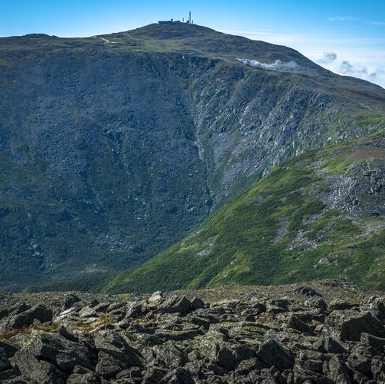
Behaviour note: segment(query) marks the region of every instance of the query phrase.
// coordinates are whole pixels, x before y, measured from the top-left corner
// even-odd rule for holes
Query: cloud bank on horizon
[[[340,54],[333,50],[324,52],[322,57],[314,61],[325,68],[341,75],[354,77],[369,81],[385,88],[385,54],[377,49],[377,52],[369,47],[377,41],[377,46],[383,45],[385,49],[385,29],[381,37],[374,35],[371,39],[361,40],[366,43],[359,51],[358,57],[352,58],[348,58],[346,52]],[[350,24],[355,25],[358,31],[362,25],[369,25],[379,27],[385,27],[385,22],[365,19],[359,17],[345,16],[338,16],[336,17],[329,17],[328,21],[333,23]]]
[[[353,14],[343,16],[330,14],[327,3],[323,8],[317,7],[317,16],[315,12],[309,19],[314,25],[309,22],[304,27],[299,24],[294,28],[283,23],[269,26],[265,24],[264,28],[247,30],[247,28],[229,32],[247,37],[254,40],[262,40],[273,44],[284,45],[295,49],[319,65],[339,75],[356,77],[373,83],[385,88],[385,12],[374,8],[369,8],[360,3],[354,3],[348,10]],[[341,4],[339,12],[344,12],[346,7]]]
[[[357,52],[344,46],[344,40],[339,44],[321,39],[321,41],[315,39],[313,45],[311,39],[303,42],[295,36],[289,36],[273,35],[255,32],[251,34],[245,34],[245,36],[255,40],[263,40],[275,44],[284,45],[295,49],[317,64],[337,74],[344,76],[350,76],[371,82],[385,88],[385,30],[384,33],[384,50],[382,51],[368,47],[360,47]],[[247,63],[253,65],[268,69],[263,63]],[[332,49],[326,49],[330,45]]]
[[[329,70],[338,74],[345,76],[350,76],[362,79],[376,84],[381,86],[385,89],[385,65],[381,66],[368,67],[368,66],[360,64],[359,62],[351,62],[350,60],[342,58],[340,59],[338,54],[334,52],[324,52],[323,57],[315,61],[316,63]]]

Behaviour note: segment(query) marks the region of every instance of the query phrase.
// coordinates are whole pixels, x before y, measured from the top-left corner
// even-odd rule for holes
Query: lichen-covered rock
[[[141,358],[135,349],[128,345],[127,341],[118,332],[111,330],[107,330],[96,334],[94,338],[94,343],[95,347],[98,352],[97,359],[96,372],[105,377],[111,377],[123,370],[134,366],[139,367],[143,366],[142,360]]]
[[[181,297],[175,296],[177,297],[172,297],[159,304],[159,311],[162,313],[178,313],[182,315],[187,315],[190,311],[192,307],[192,305],[190,301],[185,296]]]
[[[65,373],[61,371],[53,364],[45,360],[39,359],[37,357],[30,353],[30,351],[26,349],[18,350],[12,359],[12,361],[15,367],[21,374],[21,375],[38,383],[51,383],[64,384],[67,377]]]
[[[75,373],[69,376],[66,382],[66,384],[100,384],[105,383],[105,380],[101,379],[96,373],[92,372],[81,373]]]
[[[288,322],[288,327],[303,333],[313,334],[313,330],[311,326],[310,326],[304,322],[297,316],[293,314],[291,314],[289,319]]]
[[[333,326],[336,330],[338,336],[341,341],[359,341],[362,333],[368,333],[374,336],[385,337],[385,329],[381,322],[377,319],[369,312],[364,313],[350,310],[342,311],[338,311],[336,310],[331,313],[326,323],[328,325],[333,324]]]
[[[93,356],[90,350],[85,345],[69,341],[60,335],[55,333],[42,332],[38,331],[33,331],[31,335],[25,335],[24,345],[17,353],[21,351],[26,355],[33,357],[40,361],[45,361],[49,362],[64,372],[71,372],[76,365],[91,369],[92,365]]]
[[[189,360],[187,355],[182,349],[178,347],[171,341],[168,341],[160,345],[156,345],[152,347],[152,351],[154,355],[152,361],[155,365],[160,366],[166,368],[176,368],[185,366]]]
[[[0,330],[5,331],[11,329],[27,327],[35,322],[44,323],[49,322],[53,319],[53,314],[52,309],[45,307],[44,305],[38,304],[32,307],[29,306],[24,303],[20,303],[22,304],[16,306],[16,308],[10,310],[9,316],[0,322]]]
[[[278,370],[282,371],[293,368],[295,361],[294,355],[283,347],[280,343],[272,339],[267,341],[262,344],[257,352],[256,357],[261,361],[268,367],[275,366]]]

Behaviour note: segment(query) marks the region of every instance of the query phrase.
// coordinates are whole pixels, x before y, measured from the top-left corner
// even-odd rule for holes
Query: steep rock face
[[[174,76],[167,75],[168,62],[150,55],[132,55],[128,57],[99,57],[87,64],[88,58],[83,55],[67,54],[26,63],[17,81],[20,87],[16,90],[9,89],[2,115],[2,145],[4,173],[8,173],[2,185],[5,209],[2,224],[3,258],[15,257],[24,259],[22,270],[36,278],[38,270],[56,269],[55,275],[64,269],[58,263],[74,263],[69,269],[80,268],[117,268],[144,260],[196,225],[208,214],[210,194],[206,182],[206,171],[194,139],[194,125],[183,94]],[[8,104],[17,105],[20,112],[10,115]],[[160,67],[161,76],[153,66]],[[8,273],[4,271],[3,282]]]
[[[352,80],[344,80],[321,69],[294,51],[225,35],[197,26],[187,31],[185,25],[163,28],[156,25],[106,38],[66,39],[37,35],[20,38],[3,39],[0,78],[3,95],[0,105],[0,159],[3,178],[1,184],[1,279],[4,288],[16,289],[50,280],[77,278],[80,285],[100,274],[108,273],[143,262],[184,236],[226,200],[242,192],[256,181],[274,165],[303,151],[354,136],[360,136],[379,128],[382,123],[379,119],[362,123],[356,115],[368,116],[368,103],[374,116],[382,116],[384,94],[378,87]],[[295,59],[301,70],[294,72],[267,71],[238,62],[234,58],[250,55],[254,47],[259,59]]]

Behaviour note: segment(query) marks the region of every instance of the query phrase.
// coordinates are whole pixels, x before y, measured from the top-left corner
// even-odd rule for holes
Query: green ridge
[[[376,170],[378,177],[385,177],[384,140],[383,134],[336,146],[318,152],[313,151],[283,163],[272,171],[246,193],[228,203],[185,239],[141,266],[120,274],[105,287],[107,292],[170,290],[185,288],[201,288],[232,284],[283,284],[325,278],[343,277],[374,289],[385,289],[384,275],[385,271],[385,225],[383,208],[385,200],[383,187],[373,196],[370,191],[370,184],[365,180],[368,167]],[[351,178],[358,184],[354,192],[359,200],[344,209],[333,207],[331,196]],[[383,210],[374,216],[371,208],[374,200],[381,201]],[[336,178],[341,178],[337,184],[330,181]],[[347,201],[350,192],[345,191]]]

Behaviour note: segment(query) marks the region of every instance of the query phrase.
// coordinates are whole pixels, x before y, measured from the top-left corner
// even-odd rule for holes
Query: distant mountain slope
[[[138,268],[122,273],[106,287],[109,292],[165,290],[210,287],[226,284],[276,284],[305,281],[328,277],[343,277],[375,289],[385,289],[385,134],[380,134],[318,151],[312,151],[283,163],[274,169],[248,192],[226,204],[214,215],[182,241]]]
[[[2,91],[0,103],[0,279],[2,288],[18,290],[31,285],[58,288],[70,281],[69,288],[94,288],[108,275],[142,263],[181,239],[219,208],[227,200],[247,190],[276,164],[306,151],[384,129],[385,91],[379,87],[359,80],[337,76],[319,67],[292,49],[223,34],[200,26],[175,23],[170,25],[151,25],[131,31],[84,39],[63,39],[42,34],[0,39],[0,84]],[[252,66],[249,60],[275,65],[274,71]]]

